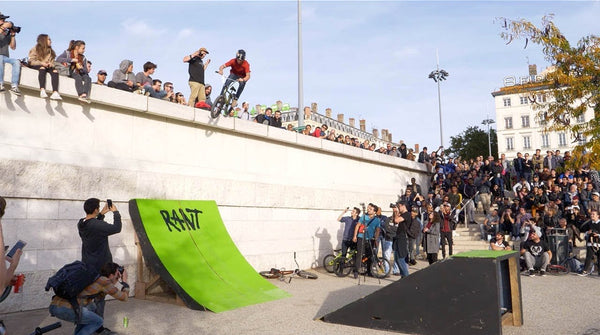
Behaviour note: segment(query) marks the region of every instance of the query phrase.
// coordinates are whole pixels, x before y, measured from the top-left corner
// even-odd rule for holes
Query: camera
[[[111,199],[107,199],[107,205],[109,209],[111,208],[113,204],[112,205],[112,201]]]
[[[21,27],[17,26],[15,26],[13,25],[11,29],[10,27],[10,31],[16,33],[20,33],[21,31]]]
[[[397,206],[397,204],[395,203],[390,203],[389,206],[389,208],[396,208]]]
[[[124,268],[123,266],[119,266],[118,269],[118,271],[122,276],[124,272]]]

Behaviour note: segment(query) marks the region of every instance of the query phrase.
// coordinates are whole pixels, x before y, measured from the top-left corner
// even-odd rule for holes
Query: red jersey
[[[225,67],[231,67],[231,73],[232,73],[242,78],[246,76],[246,74],[250,72],[250,68],[249,63],[245,60],[240,64],[237,63],[235,58],[225,63]]]

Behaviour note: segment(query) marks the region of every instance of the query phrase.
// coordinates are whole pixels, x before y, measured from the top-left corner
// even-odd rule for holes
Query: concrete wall
[[[73,79],[61,77],[60,90],[64,100],[59,102],[39,98],[37,71],[23,69],[21,79],[22,98],[7,93],[0,93],[0,193],[7,198],[8,206],[3,222],[5,243],[12,245],[18,238],[28,242],[18,270],[28,276],[24,294],[12,294],[0,307],[1,312],[47,307],[51,295],[41,293],[48,277],[64,264],[80,258],[80,242],[76,227],[77,220],[84,216],[83,201],[89,197],[112,198],[124,217],[124,232],[109,238],[115,262],[127,265],[131,275],[135,274],[136,253],[135,236],[128,214],[127,201],[133,198],[184,199],[214,199],[218,204],[227,229],[241,252],[256,270],[278,267],[294,268],[292,254],[296,250],[302,268],[317,266],[322,256],[339,245],[342,229],[336,218],[344,207],[372,202],[385,207],[396,199],[413,176],[425,189],[428,185],[424,165],[233,118],[210,119],[209,112],[104,87],[93,86],[90,105],[77,102]]]

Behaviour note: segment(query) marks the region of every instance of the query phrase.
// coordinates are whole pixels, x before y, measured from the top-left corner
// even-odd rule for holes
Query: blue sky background
[[[523,18],[539,24],[543,15],[553,13],[558,26],[573,44],[585,35],[600,31],[600,2],[593,1],[303,1],[304,103],[319,102],[319,113],[331,107],[334,115],[344,113],[346,122],[350,117],[367,119],[367,128],[389,129],[395,142],[402,140],[411,146],[416,143],[432,147],[439,146],[437,87],[428,75],[436,66],[436,48],[439,54],[440,66],[451,74],[441,89],[445,145],[449,145],[449,138],[495,114],[491,92],[501,87],[503,77],[527,75],[527,63],[537,64],[539,72],[549,65],[543,58],[540,49],[530,45],[526,50],[521,40],[508,45],[499,37],[501,29],[495,17]],[[297,3],[293,1],[196,1],[113,1],[47,1],[41,2],[3,1],[0,10],[24,30],[17,37],[17,48],[10,56],[21,58],[32,48],[39,33],[50,34],[56,54],[65,50],[70,39],[86,40],[86,55],[93,63],[93,81],[99,68],[107,70],[110,76],[122,59],[133,59],[135,72],[141,71],[143,63],[149,60],[159,65],[153,78],[174,82],[176,90],[189,94],[187,68],[182,58],[200,47],[207,47],[212,62],[207,70],[207,83],[221,87],[220,77],[213,72],[234,56],[237,49],[244,48],[251,66],[252,76],[241,99],[254,104],[273,104],[277,99],[297,106]]]

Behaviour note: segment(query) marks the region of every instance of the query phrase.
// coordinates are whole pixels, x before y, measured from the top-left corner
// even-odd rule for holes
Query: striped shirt
[[[110,279],[101,275],[97,280],[85,288],[78,296],[78,301],[80,306],[87,306],[95,297],[103,297],[107,295],[110,295],[116,299],[123,301],[127,301],[128,298],[129,288],[125,288],[121,290],[114,286]],[[71,304],[68,300],[55,295],[52,300],[51,305],[54,305],[58,307],[65,307],[72,308]],[[94,296],[91,299],[90,296]]]

